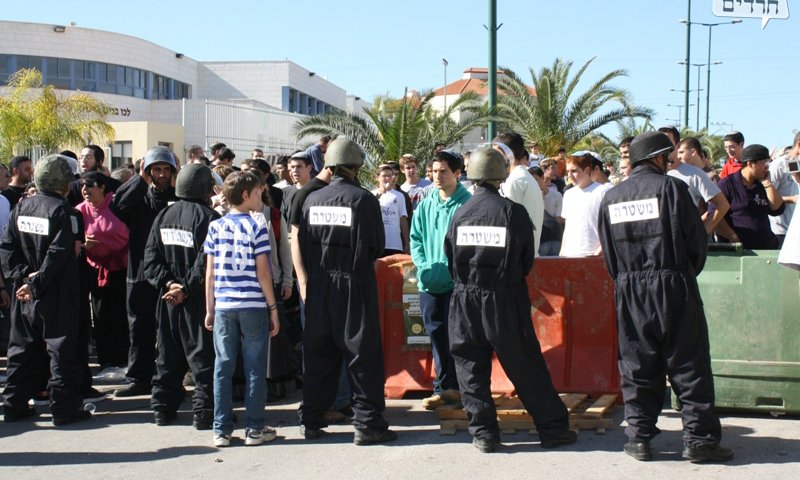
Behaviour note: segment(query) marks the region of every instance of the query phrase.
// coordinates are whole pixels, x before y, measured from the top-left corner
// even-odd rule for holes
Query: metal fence
[[[185,136],[185,149],[196,144],[207,148],[218,142],[224,143],[237,154],[238,159],[248,158],[253,148],[260,148],[267,154],[290,153],[296,149],[305,148],[317,139],[295,141],[294,130],[294,122],[306,116],[273,109],[256,107],[228,101],[201,99],[199,100],[183,100],[183,121]]]

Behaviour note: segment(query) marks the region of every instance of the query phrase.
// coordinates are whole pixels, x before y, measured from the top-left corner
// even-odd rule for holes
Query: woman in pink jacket
[[[128,358],[129,340],[126,307],[126,274],[129,232],[127,226],[109,209],[114,194],[108,190],[105,181],[108,177],[98,172],[87,172],[82,177],[81,192],[85,200],[76,207],[82,214],[85,226],[85,255],[90,271],[88,279],[93,318],[93,332],[97,353],[98,361],[102,369],[113,367],[126,367]]]

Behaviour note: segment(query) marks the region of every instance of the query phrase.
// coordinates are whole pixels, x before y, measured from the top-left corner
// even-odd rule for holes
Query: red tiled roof
[[[488,82],[484,79],[471,78],[469,79],[460,79],[447,85],[446,88],[447,95],[459,95],[468,92],[474,92],[479,95],[485,96],[488,95]],[[471,68],[464,72],[480,73],[484,73],[488,72],[488,68]],[[443,96],[445,93],[445,87],[440,87],[434,91],[434,96]],[[535,89],[528,85],[528,89],[532,95],[535,95]],[[499,90],[498,94],[503,94]]]

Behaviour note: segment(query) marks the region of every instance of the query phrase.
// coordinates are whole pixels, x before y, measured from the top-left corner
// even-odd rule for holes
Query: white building
[[[257,147],[268,153],[287,153],[311,143],[316,139],[295,142],[293,124],[305,115],[320,114],[331,108],[360,112],[367,104],[324,78],[290,61],[201,62],[145,40],[122,34],[72,26],[0,21],[0,94],[9,76],[19,69],[35,67],[43,73],[44,82],[62,90],[92,92],[113,107],[109,119],[116,132],[114,142],[107,146],[112,168],[142,157],[151,146],[166,145],[182,156],[190,145],[197,144],[207,147],[216,142],[226,143],[241,158],[249,157],[250,150]]]

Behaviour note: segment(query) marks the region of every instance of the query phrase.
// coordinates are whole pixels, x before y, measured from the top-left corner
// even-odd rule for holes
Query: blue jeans
[[[237,360],[241,349],[245,378],[245,425],[247,429],[256,430],[263,429],[266,424],[265,409],[267,394],[266,371],[269,322],[269,314],[267,309],[215,310],[214,343],[216,355],[214,370],[214,422],[213,426],[215,434],[231,434],[234,428],[232,406],[232,382]]]
[[[440,394],[445,390],[459,390],[454,361],[450,353],[450,347],[448,326],[449,308],[452,291],[444,293],[435,294],[419,291],[419,302],[424,324],[430,338],[433,358],[436,371],[436,378],[433,386],[434,394]]]

